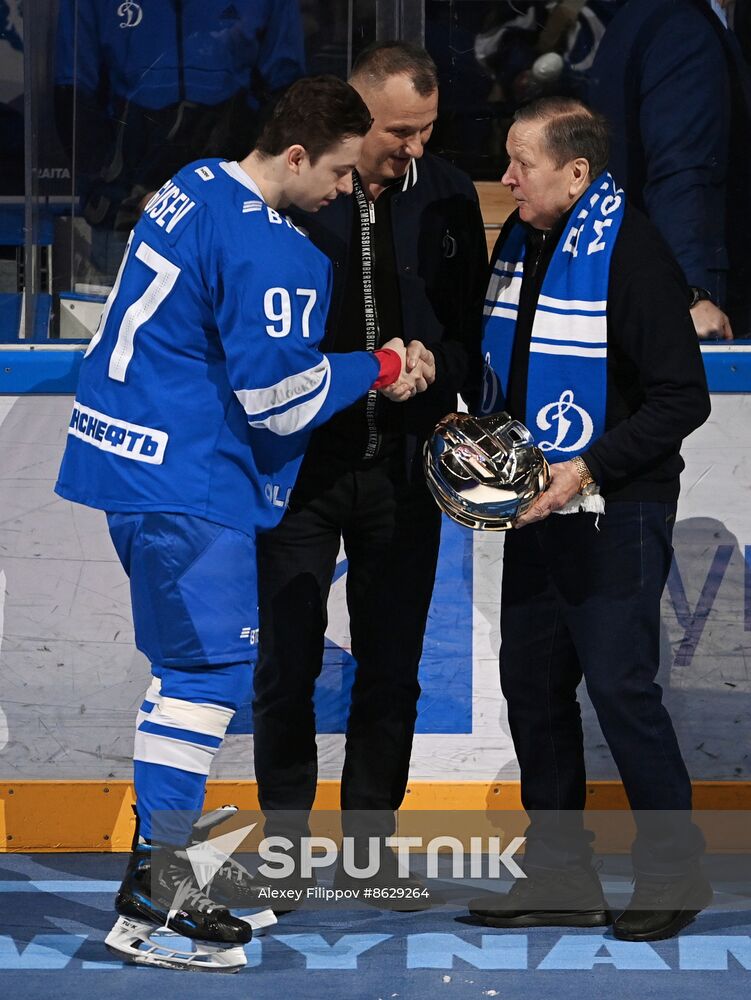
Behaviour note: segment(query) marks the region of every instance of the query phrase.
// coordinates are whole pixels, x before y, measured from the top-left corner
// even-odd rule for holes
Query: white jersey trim
[[[314,419],[326,400],[331,380],[330,366],[328,358],[324,357],[315,367],[288,377],[269,387],[254,389],[236,390],[235,394],[245,410],[251,427],[264,428],[283,436],[290,435],[303,428]],[[288,407],[281,412],[269,412],[276,411],[283,407]]]
[[[255,193],[265,204],[265,198],[260,190],[249,174],[246,173],[237,161],[224,161],[220,163],[220,168],[229,176],[242,185]]]

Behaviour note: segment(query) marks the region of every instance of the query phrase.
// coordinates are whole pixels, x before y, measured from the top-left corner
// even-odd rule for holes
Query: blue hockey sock
[[[207,779],[213,759],[221,745],[227,728],[239,704],[247,697],[252,681],[252,668],[250,662],[206,668],[201,672],[158,668],[137,717],[134,759],[134,777],[141,836],[145,839],[175,846],[184,846],[189,840],[192,825],[201,813]]]

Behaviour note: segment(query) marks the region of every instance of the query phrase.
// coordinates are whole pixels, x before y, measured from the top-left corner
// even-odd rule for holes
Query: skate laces
[[[177,865],[172,865],[170,873],[176,885],[176,895],[171,909],[183,908],[187,903],[190,908],[208,913],[217,908],[221,908],[200,888],[196,884],[192,876],[184,874]]]
[[[250,880],[251,876],[236,863],[232,859],[228,859],[217,871],[215,878],[218,878],[232,881],[240,885],[247,879]]]

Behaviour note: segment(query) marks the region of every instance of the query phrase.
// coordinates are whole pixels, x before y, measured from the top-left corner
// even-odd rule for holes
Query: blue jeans
[[[637,835],[632,852],[636,871],[676,878],[693,867],[705,847],[701,833],[691,822],[691,784],[668,712],[662,703],[662,690],[655,680],[659,665],[660,603],[672,556],[671,536],[676,514],[676,503],[644,502],[612,502],[600,518],[598,531],[593,514],[553,515],[540,524],[509,532],[506,536],[501,611],[500,683],[508,704],[510,728],[520,766],[522,802],[530,817],[525,857],[529,866],[556,868],[586,864],[591,859],[590,835],[584,828],[582,812],[587,798],[581,715],[575,692],[582,676],[636,817]]]

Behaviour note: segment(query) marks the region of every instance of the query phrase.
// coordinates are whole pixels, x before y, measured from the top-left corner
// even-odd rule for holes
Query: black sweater
[[[689,291],[679,266],[654,226],[637,209],[627,206],[611,261],[607,314],[608,343],[606,425],[604,433],[582,455],[607,500],[670,501],[678,498],[680,473],[685,466],[679,452],[682,440],[708,418],[710,405],[703,363],[688,306]],[[568,215],[546,237],[529,227],[523,280],[506,405],[511,415],[527,423],[525,408],[531,328],[544,276]],[[517,211],[506,222],[494,249],[493,261],[518,217]]]

